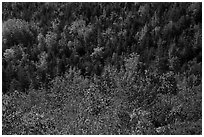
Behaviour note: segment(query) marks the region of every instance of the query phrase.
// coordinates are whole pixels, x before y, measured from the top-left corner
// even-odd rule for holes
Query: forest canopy
[[[2,106],[2,128],[3,134],[119,134],[202,134],[202,19],[202,3],[191,3],[187,2],[177,3],[172,2],[158,3],[144,3],[115,2],[104,3],[100,2],[80,3],[73,3],[31,2],[27,3],[21,2],[2,2]],[[133,112],[138,116],[136,122],[132,118]]]

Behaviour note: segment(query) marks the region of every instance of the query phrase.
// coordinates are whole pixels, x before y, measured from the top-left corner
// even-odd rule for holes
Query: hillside
[[[141,3],[128,3],[124,2],[112,3],[44,3],[2,2],[2,113],[2,133],[6,135],[14,134],[25,135],[59,135],[63,134],[80,135],[121,135],[139,134],[148,135],[158,134],[173,135],[202,135],[202,10],[202,3]]]

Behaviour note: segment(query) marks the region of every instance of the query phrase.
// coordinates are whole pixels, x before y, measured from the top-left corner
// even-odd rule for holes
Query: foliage
[[[33,41],[34,37],[32,31],[30,30],[28,22],[22,21],[24,20],[16,19],[10,19],[3,23],[2,31],[3,45],[3,50],[10,47],[14,45],[21,44],[23,44],[25,46],[29,46],[30,42]]]
[[[31,134],[46,135],[73,134],[77,135],[86,134],[120,135],[141,134],[149,135],[156,134],[174,135],[179,134],[202,134],[202,65],[202,3],[196,3],[74,3],[4,3],[2,5],[2,17],[3,21],[2,28],[2,87],[3,91],[2,100],[2,128],[3,134]]]

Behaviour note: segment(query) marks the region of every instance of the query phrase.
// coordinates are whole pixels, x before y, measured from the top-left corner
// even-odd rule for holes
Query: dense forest
[[[175,3],[171,2],[159,3],[134,3],[120,2],[98,3],[94,2],[86,3],[42,3],[2,2],[2,134],[7,135],[69,135],[139,135],[185,135],[202,134],[202,10],[202,3]]]

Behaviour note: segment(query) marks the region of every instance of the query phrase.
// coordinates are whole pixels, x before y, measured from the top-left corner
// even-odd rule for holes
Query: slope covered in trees
[[[201,134],[202,128],[202,13],[202,3],[86,3],[4,3],[2,5],[2,84],[2,110],[2,127],[3,134],[118,134]]]

